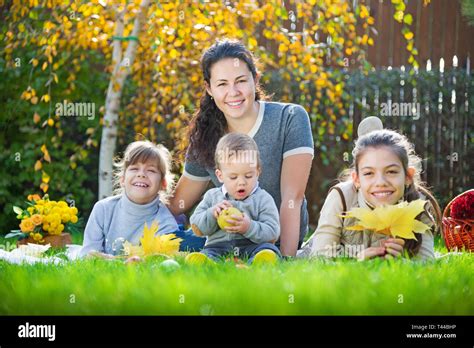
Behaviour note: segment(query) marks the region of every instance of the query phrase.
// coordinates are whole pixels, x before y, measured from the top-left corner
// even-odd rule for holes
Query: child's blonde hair
[[[402,164],[405,175],[407,174],[409,166],[415,168],[415,174],[413,178],[413,184],[409,185],[405,191],[403,199],[409,202],[420,198],[420,193],[424,195],[431,203],[434,209],[435,215],[435,222],[436,227],[435,232],[440,229],[441,223],[441,210],[437,201],[421,180],[420,174],[421,170],[421,159],[415,152],[413,144],[409,141],[407,137],[393,130],[384,129],[370,132],[358,138],[352,152],[353,162],[350,169],[344,171],[340,177],[341,182],[351,180],[350,173],[354,170],[358,175],[359,171],[358,165],[362,156],[371,148],[387,147],[397,156]],[[422,234],[415,234],[418,241],[410,240],[406,240],[406,246],[410,254],[415,254],[421,245]]]
[[[228,133],[220,139],[216,146],[215,157],[215,164],[216,168],[220,169],[220,165],[234,157],[235,160],[239,160],[251,162],[256,166],[258,170],[261,170],[261,161],[258,146],[254,140],[248,135],[240,133]]]
[[[157,163],[157,167],[161,174],[162,180],[165,180],[166,184],[166,188],[159,191],[160,200],[164,203],[167,204],[174,188],[174,177],[171,172],[171,156],[169,150],[164,146],[160,144],[155,144],[146,140],[144,141],[136,141],[129,144],[125,151],[122,159],[115,162],[114,165],[116,169],[114,173],[114,194],[119,194],[123,192],[123,189],[120,183],[125,174],[125,172],[130,165],[152,161]]]

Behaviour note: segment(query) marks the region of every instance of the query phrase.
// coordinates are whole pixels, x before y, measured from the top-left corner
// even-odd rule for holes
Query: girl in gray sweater
[[[176,220],[165,205],[167,201],[173,180],[170,171],[170,153],[164,146],[154,144],[148,141],[137,141],[128,145],[122,161],[116,164],[118,170],[115,177],[115,183],[119,188],[119,194],[99,201],[94,206],[85,229],[83,247],[80,254],[82,256],[92,253],[96,255],[107,254],[118,255],[121,251],[123,242],[127,241],[135,245],[139,243],[145,223],[149,226],[156,220],[159,225],[158,234],[174,233],[178,228]]]

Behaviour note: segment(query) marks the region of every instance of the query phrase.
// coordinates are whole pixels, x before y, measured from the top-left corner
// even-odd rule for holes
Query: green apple
[[[165,271],[170,272],[174,271],[180,268],[180,267],[179,263],[172,259],[167,259],[160,264],[160,268]]]
[[[231,219],[232,215],[243,216],[243,213],[238,209],[234,207],[230,207],[220,212],[217,222],[220,228],[224,230],[226,228],[233,225],[233,224],[226,221],[226,220]]]

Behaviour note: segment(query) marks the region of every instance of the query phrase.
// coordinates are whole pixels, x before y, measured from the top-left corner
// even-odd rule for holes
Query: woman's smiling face
[[[210,70],[211,74],[209,85],[206,81],[206,89],[209,95],[213,97],[217,106],[224,114],[228,118],[238,118],[250,114],[255,101],[256,83],[251,72],[248,68],[245,62],[236,58],[226,58],[220,60],[213,64]]]
[[[403,197],[405,190],[405,185],[413,183],[414,168],[408,168],[406,175],[401,161],[396,154],[387,147],[383,146],[384,147],[370,148],[360,157],[358,164],[358,171],[352,174],[354,183],[360,188],[366,201],[374,206],[387,205],[395,204]]]

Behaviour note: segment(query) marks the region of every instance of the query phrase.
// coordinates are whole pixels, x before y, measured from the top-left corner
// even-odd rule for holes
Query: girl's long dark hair
[[[203,88],[203,93],[201,98],[199,107],[193,116],[188,129],[188,136],[190,143],[186,154],[187,158],[198,163],[204,167],[212,168],[215,166],[214,157],[216,146],[220,138],[226,133],[227,127],[227,122],[223,113],[217,106],[212,97]],[[255,81],[258,73],[255,59],[251,52],[239,41],[227,39],[215,42],[201,57],[201,67],[203,75],[205,81],[210,85],[210,70],[214,63],[226,58],[236,58],[245,63],[252,74]],[[256,88],[255,100],[266,100],[267,96],[257,83]]]

